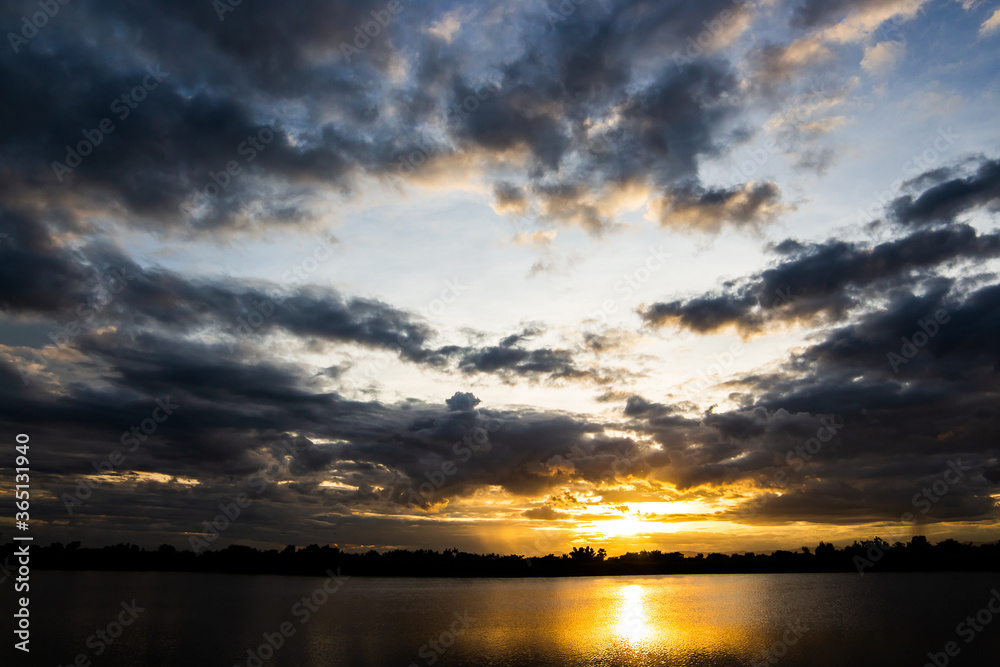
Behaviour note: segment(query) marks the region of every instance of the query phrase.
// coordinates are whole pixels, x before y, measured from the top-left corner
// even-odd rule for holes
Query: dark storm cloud
[[[456,155],[487,155],[495,164],[508,160],[510,149],[525,150],[532,160],[518,178],[543,200],[564,192],[583,198],[635,181],[661,189],[698,180],[697,160],[720,152],[726,127],[740,107],[738,82],[725,60],[707,59],[678,64],[666,56],[721,16],[740,17],[752,11],[750,5],[721,0],[695,4],[639,0],[514,8],[488,3],[475,8],[449,43],[427,31],[441,13],[402,2],[400,12],[388,14],[387,3],[366,0],[286,6],[242,4],[220,15],[211,3],[178,1],[149,7],[120,2],[70,5],[25,47],[0,53],[0,82],[12,95],[0,113],[0,169],[21,175],[17,187],[76,207],[97,207],[150,230],[251,230],[268,223],[303,225],[312,219],[309,204],[319,189],[332,189],[350,197],[359,176],[396,174],[400,156],[431,149],[431,160]],[[493,23],[476,20],[504,12],[512,38],[496,45]],[[581,214],[555,196],[547,214],[553,218],[576,218]],[[371,39],[359,39],[359,28],[382,17],[384,24]],[[1,18],[15,24],[31,3],[8,7]],[[415,64],[408,78],[389,77],[401,60]],[[592,230],[607,224],[607,212],[589,212]],[[501,206],[516,192],[499,183]],[[69,155],[94,136],[81,159]],[[473,111],[455,107],[473,99]],[[225,173],[232,162],[239,173]]]
[[[40,348],[49,343],[74,346],[89,355],[87,332],[109,327],[138,341],[152,334],[199,335],[222,341],[218,345],[256,355],[272,334],[288,333],[301,344],[354,344],[395,354],[402,360],[442,370],[457,368],[461,373],[494,374],[508,382],[519,378],[605,382],[623,371],[579,366],[575,358],[579,350],[527,346],[528,340],[542,332],[532,326],[491,346],[434,344],[439,334],[419,316],[377,300],[347,297],[331,289],[312,286],[284,288],[268,283],[247,283],[226,279],[191,279],[170,270],[139,267],[115,247],[107,244],[86,246],[72,251],[59,245],[48,225],[30,215],[8,210],[0,214],[0,227],[9,235],[0,246],[0,275],[9,278],[0,284],[0,307],[16,326],[22,324],[17,317],[43,315],[51,324],[53,336],[44,335],[30,346]]]
[[[576,367],[571,351],[544,348],[531,350],[503,342],[499,345],[471,349],[464,351],[459,361],[459,368],[466,373],[497,373],[502,376],[507,374],[522,375],[546,375],[554,379],[580,377],[584,373]]]
[[[585,351],[599,352],[621,346],[622,336],[585,334],[582,348],[569,349],[544,347],[527,348],[524,344],[544,331],[536,327],[529,327],[518,333],[504,337],[497,345],[452,347],[443,350],[456,358],[458,369],[466,374],[491,373],[508,382],[518,378],[543,379],[550,381],[561,380],[586,381],[603,384],[616,380],[626,379],[632,375],[628,370],[621,368],[603,367],[595,365],[581,366],[580,357]]]
[[[596,355],[608,354],[621,351],[628,348],[635,338],[634,334],[628,331],[622,330],[606,330],[601,332],[585,332],[583,335],[583,342],[586,349]]]
[[[458,392],[439,407],[406,404],[393,406],[345,400],[327,387],[330,378],[293,364],[276,362],[262,347],[193,341],[186,337],[193,331],[226,333],[254,311],[264,316],[259,333],[275,327],[296,335],[394,349],[404,358],[428,364],[458,357],[462,370],[539,377],[579,376],[568,352],[526,349],[521,346],[539,331],[533,328],[505,338],[494,348],[449,348],[436,352],[426,344],[431,331],[404,312],[376,302],[344,299],[330,291],[306,288],[289,293],[219,281],[193,281],[160,269],[141,270],[109,246],[66,255],[46,241],[42,225],[19,217],[22,226],[1,251],[11,258],[29,243],[61,261],[49,280],[72,279],[79,298],[86,299],[95,282],[87,269],[97,261],[88,252],[131,276],[128,284],[101,313],[96,325],[75,335],[69,343],[100,383],[70,383],[56,394],[46,380],[23,385],[19,370],[4,362],[3,423],[19,431],[27,430],[53,443],[46,469],[57,497],[74,493],[76,481],[124,445],[128,429],[148,420],[159,399],[180,407],[137,451],[129,453],[119,475],[124,485],[108,485],[83,515],[106,516],[113,505],[132,493],[150,499],[163,489],[170,504],[172,491],[151,481],[130,481],[128,470],[199,481],[207,497],[218,497],[235,476],[246,476],[276,463],[293,479],[284,502],[326,503],[345,508],[361,503],[385,508],[447,461],[468,453],[454,448],[477,429],[476,396]],[[496,449],[491,463],[477,460],[427,499],[432,505],[495,483],[513,489],[544,489],[555,479],[543,460],[579,447],[600,453],[599,428],[573,416],[509,412],[489,415],[512,423],[504,433],[490,434]],[[8,303],[8,313],[36,312],[40,303],[54,320],[72,315],[74,302],[43,298],[47,285],[33,285],[19,293],[30,305]],[[317,486],[332,475],[336,482],[357,490],[346,492]],[[175,515],[191,518],[182,502]],[[496,456],[504,457],[505,466],[496,467]]]
[[[667,70],[647,88],[627,101],[624,115],[629,140],[620,150],[639,149],[631,164],[625,163],[623,151],[613,156],[619,160],[614,166],[622,177],[633,177],[639,169],[652,171],[661,185],[696,173],[696,161],[699,156],[716,154],[719,150],[718,137],[721,127],[737,110],[735,93],[739,83],[735,75],[723,65],[709,61],[694,63],[679,70]]]
[[[191,280],[173,272],[156,269],[144,270],[112,246],[91,246],[75,251],[59,246],[45,224],[19,211],[1,210],[0,232],[8,235],[0,245],[0,307],[9,314],[45,314],[59,323],[84,318],[89,325],[110,324],[127,331],[139,331],[149,327],[176,330],[210,330],[239,338],[280,328],[298,337],[352,343],[397,351],[404,359],[439,364],[444,357],[425,346],[432,333],[429,327],[408,313],[371,299],[345,298],[334,291],[308,287],[285,291],[273,286],[255,287],[217,280]]]
[[[838,522],[897,518],[906,510],[918,515],[918,521],[995,517],[996,474],[998,423],[991,397],[999,390],[1000,349],[995,342],[1000,331],[1000,291],[995,284],[964,294],[950,281],[941,279],[920,295],[898,287],[885,309],[866,313],[854,323],[829,332],[824,339],[789,360],[784,375],[744,380],[754,395],[755,404],[771,414],[784,409],[797,414],[830,414],[840,426],[839,438],[825,445],[817,441],[808,459],[793,454],[807,483],[795,491],[798,504],[777,497],[763,500],[757,510],[771,520],[791,520],[806,513]],[[963,468],[959,481],[949,472],[948,495],[924,511],[924,502],[912,498],[945,474],[953,463]],[[743,467],[709,459],[715,474],[743,472]],[[771,484],[774,477],[767,471],[761,479]]]
[[[88,277],[88,272],[69,251],[59,246],[48,231],[28,213],[0,206],[0,309],[7,311],[21,311],[35,313],[46,313],[69,308],[80,303],[85,292],[82,285]]]
[[[632,395],[627,398],[623,412],[628,417],[634,417],[642,415],[652,416],[665,414],[672,411],[672,407],[661,404],[654,403],[638,395]]]
[[[49,443],[48,456],[39,470],[59,500],[116,450],[125,451],[129,428],[147,421],[157,405],[174,405],[172,413],[155,432],[125,454],[125,464],[111,471],[122,485],[103,484],[92,503],[76,514],[100,516],[112,505],[130,494],[163,489],[163,504],[175,503],[169,484],[130,480],[130,471],[199,481],[199,495],[216,498],[240,479],[256,473],[289,482],[271,502],[349,508],[362,506],[388,511],[432,506],[495,484],[516,493],[541,491],[581,473],[570,467],[556,473],[544,463],[556,455],[578,452],[574,465],[598,468],[595,459],[613,457],[610,450],[632,446],[623,440],[601,437],[601,428],[577,416],[528,410],[476,410],[479,399],[470,393],[458,392],[438,406],[412,401],[396,404],[345,400],[304,367],[263,360],[238,359],[223,347],[152,335],[128,336],[106,333],[82,336],[78,348],[101,369],[102,385],[70,384],[58,395],[41,386],[17,387],[17,372],[3,361],[0,371],[5,377],[0,423]],[[442,480],[417,503],[409,493],[428,481],[429,474]],[[198,517],[178,506],[176,515],[194,521]],[[333,480],[339,488],[321,487],[319,482]],[[458,468],[441,475],[445,461]],[[164,518],[177,531],[185,528]],[[51,512],[62,513],[55,501]]]
[[[458,392],[452,397],[446,400],[445,402],[449,409],[453,411],[466,411],[474,409],[481,401],[471,393],[465,392]]]
[[[0,79],[6,89],[18,91],[0,113],[0,145],[4,146],[3,166],[22,175],[12,186],[25,191],[36,190],[51,200],[106,205],[109,197],[137,216],[132,223],[158,230],[190,223],[196,227],[250,226],[251,211],[261,205],[268,219],[297,221],[297,213],[283,210],[283,199],[257,180],[265,174],[286,182],[302,179],[338,181],[350,168],[355,155],[364,160],[363,147],[331,131],[309,138],[292,148],[285,124],[271,115],[257,119],[251,109],[234,100],[204,93],[191,94],[177,75],[165,67],[153,78],[142,64],[114,73],[99,68],[87,53],[61,61],[44,55],[3,53],[0,57]],[[147,91],[142,81],[155,85],[139,102],[132,101],[132,90]],[[226,174],[227,163],[237,162],[240,174]],[[201,206],[197,215],[185,213],[184,204]]]
[[[902,224],[918,226],[941,222],[953,222],[959,215],[986,206],[994,213],[1000,200],[1000,160],[982,160],[974,173],[964,177],[947,178],[954,175],[951,171],[937,170],[926,175],[919,183],[926,186],[928,180],[937,180],[936,184],[928,188],[917,196],[907,195],[898,198],[890,205],[893,219]]]
[[[402,0],[399,11],[389,11],[385,0],[357,0],[350,2],[325,2],[321,0],[307,0],[293,6],[281,4],[242,4],[224,12],[194,0],[178,0],[153,7],[138,7],[129,2],[111,3],[102,8],[112,18],[123,17],[127,21],[152,26],[165,22],[205,37],[219,56],[240,64],[258,85],[281,94],[304,92],[307,87],[319,84],[333,85],[333,93],[363,92],[362,87],[349,82],[343,72],[319,65],[317,56],[336,55],[338,61],[350,57],[367,63],[374,59],[379,64],[384,64],[388,45],[404,21],[411,30],[416,21],[406,15],[415,13],[411,2]],[[374,39],[360,40],[356,31],[374,19],[381,24]],[[164,40],[160,48],[174,50],[175,46]],[[364,46],[364,56],[356,55],[358,43]],[[342,45],[356,48],[353,52]]]
[[[816,415],[752,407],[724,413],[709,412],[698,415],[685,414],[671,407],[652,403],[639,397],[632,397],[626,407],[625,414],[631,418],[631,426],[649,435],[663,447],[662,451],[651,450],[645,453],[641,467],[646,467],[650,480],[672,483],[682,490],[705,484],[712,485],[756,479],[761,473],[785,466],[784,457],[786,451],[803,442],[823,425]]]
[[[740,323],[745,326],[757,324],[750,317],[748,312],[757,302],[751,295],[746,294],[739,296],[721,295],[700,297],[686,301],[678,301],[654,304],[642,312],[643,320],[655,326],[662,326],[669,323],[676,323],[691,330],[704,333],[714,331],[729,324]]]
[[[664,452],[647,451],[620,469],[629,471],[644,470],[648,481],[675,485],[680,491],[704,485],[722,490],[733,484],[752,484],[766,493],[723,516],[727,519],[754,523],[777,523],[800,520],[849,524],[872,521],[896,521],[908,510],[922,523],[955,520],[996,520],[997,512],[992,466],[998,451],[990,433],[995,433],[998,424],[980,415],[956,412],[956,406],[974,397],[955,395],[956,403],[940,406],[934,403],[942,397],[915,397],[907,405],[869,402],[863,388],[845,385],[841,393],[854,393],[867,407],[863,413],[846,410],[844,402],[831,401],[818,408],[829,412],[807,412],[820,402],[800,403],[775,395],[757,405],[717,414],[710,412],[698,417],[673,416],[664,411],[635,410],[638,401],[630,401],[631,426],[653,437],[663,448]],[[942,479],[949,480],[944,495],[939,481],[937,495],[921,499],[922,491]]]
[[[218,345],[255,355],[273,333],[291,334],[300,344],[354,344],[387,352],[409,362],[444,370],[455,368],[464,373],[494,374],[509,382],[517,378],[606,382],[616,370],[578,367],[575,350],[525,346],[528,340],[542,332],[533,327],[506,337],[494,346],[434,344],[439,334],[419,316],[376,300],[345,296],[334,290],[312,286],[285,288],[266,283],[244,283],[227,279],[193,279],[158,267],[141,268],[111,244],[90,245],[72,250],[59,244],[51,228],[33,214],[8,209],[0,211],[0,233],[8,234],[0,245],[0,305],[13,327],[28,328],[39,335],[28,347],[41,348],[49,344],[70,345],[90,354],[84,334],[107,326],[138,341],[151,334],[200,335],[222,341]],[[47,324],[21,318],[42,315]]]
[[[1000,257],[1000,235],[953,222],[949,226],[924,228],[874,246],[837,240],[812,245],[789,239],[773,247],[781,261],[751,278],[726,284],[721,292],[687,300],[656,304],[642,313],[650,324],[673,323],[703,333],[731,324],[744,332],[758,331],[772,321],[811,320],[821,314],[840,324],[789,357],[779,373],[737,376],[729,383],[741,408],[700,414],[633,395],[625,403],[624,415],[663,446],[666,464],[649,458],[650,478],[686,488],[704,484],[719,486],[742,482],[770,491],[724,517],[746,522],[773,523],[802,520],[850,524],[871,521],[896,521],[908,511],[921,523],[953,520],[996,521],[998,421],[992,399],[1000,389],[1000,291],[989,273],[965,280],[947,276],[955,265]],[[925,219],[953,221],[957,211],[988,204],[992,163],[986,163],[970,178],[955,178],[953,170],[930,172],[919,183],[927,188],[911,210],[937,210]],[[922,494],[937,483],[938,493]]]
[[[698,159],[721,153],[724,128],[735,116],[738,106],[738,81],[724,63],[701,60],[680,66],[663,67],[648,84],[638,87],[625,80],[616,86],[581,83],[579,90],[567,90],[561,63],[544,72],[546,79],[506,83],[498,97],[501,101],[508,90],[531,101],[518,100],[518,109],[527,104],[551,113],[554,106],[559,109],[560,124],[545,135],[521,142],[530,147],[537,163],[526,188],[503,182],[496,188],[497,210],[524,213],[534,197],[541,215],[547,219],[574,222],[595,233],[615,224],[609,211],[596,204],[617,188],[641,183],[678,199],[688,217],[722,218],[739,224],[766,202],[731,203],[728,211],[715,200],[700,202],[683,194],[698,189]],[[665,200],[653,202],[665,226],[674,224],[664,207]],[[772,200],[778,194],[754,188],[749,200]],[[719,225],[683,222],[679,226],[715,232]],[[614,124],[596,132],[589,127],[597,122],[610,122]],[[507,77],[524,76],[514,68],[506,70]]]
[[[731,27],[753,11],[749,4],[720,1],[700,3],[628,1],[600,5],[584,2],[563,18],[554,5],[544,17],[527,16],[523,32],[529,36],[524,54],[502,66],[498,91],[458,124],[457,134],[480,148],[492,151],[523,147],[532,159],[532,170],[520,188],[504,182],[497,187],[497,209],[525,210],[528,196],[535,197],[545,218],[574,221],[595,232],[612,223],[608,212],[585,206],[586,195],[639,182],[663,191],[679,183],[698,182],[698,159],[720,153],[727,128],[741,105],[739,82],[726,60],[709,58],[694,60],[675,56],[689,47],[689,40],[707,31],[707,24]],[[455,91],[456,102],[467,92]]]
[[[780,211],[780,191],[774,182],[768,182],[727,189],[708,189],[695,185],[686,185],[674,189],[659,201],[657,214],[663,226],[687,227],[708,231],[716,231],[727,223],[737,227],[757,225],[768,222]]]
[[[965,294],[950,280],[942,279],[930,285],[922,295],[901,288],[890,294],[886,309],[868,313],[852,324],[830,331],[825,338],[797,356],[794,362],[809,375],[797,375],[789,386],[778,381],[762,399],[806,410],[825,404],[837,408],[839,412],[857,412],[866,404],[874,407],[955,398],[970,402],[961,412],[976,415],[980,408],[989,410],[980,397],[964,394],[975,390],[986,391],[996,382],[996,373],[1000,366],[1000,347],[995,336],[1000,332],[1000,286],[989,285]],[[844,390],[847,383],[854,385],[854,391]]]
[[[796,0],[793,4],[793,11],[791,23],[794,27],[805,28],[811,28],[836,22],[853,12],[874,8],[889,7],[900,4],[898,0],[804,0],[800,2]]]
[[[156,229],[189,224],[196,228],[250,227],[259,221],[300,223],[309,217],[292,199],[320,183],[346,187],[353,173],[368,170],[380,171],[392,162],[396,136],[411,136],[376,123],[381,102],[374,94],[371,66],[392,42],[388,34],[406,16],[392,18],[382,37],[365,50],[366,57],[351,65],[342,60],[339,44],[355,40],[354,28],[372,19],[370,11],[385,12],[385,2],[313,3],[304,8],[244,5],[219,19],[211,3],[180,2],[152,7],[123,3],[72,6],[20,52],[0,53],[0,78],[5,90],[17,91],[0,112],[3,166],[25,176],[22,187],[38,188],[53,198],[67,195],[108,206],[108,196],[137,216],[131,222]],[[318,123],[315,117],[330,112],[346,116],[350,123]],[[13,7],[4,17],[14,22],[21,14]],[[231,161],[240,169],[238,174],[225,174]],[[198,206],[196,214],[180,205]]]
[[[726,413],[686,417],[639,397],[630,398],[624,411],[669,450],[670,467],[654,470],[653,478],[684,486],[742,481],[774,490],[729,516],[740,521],[763,522],[810,520],[849,523],[897,519],[908,510],[918,521],[996,520],[996,433],[999,426],[990,397],[1000,390],[1000,292],[995,284],[969,290],[965,282],[929,275],[917,283],[896,280],[881,294],[886,307],[857,314],[850,323],[825,333],[821,340],[789,358],[779,375],[749,376],[734,379],[746,407]],[[996,238],[978,237],[968,228],[948,228],[945,237],[919,234],[925,251],[940,247],[940,256],[947,257],[957,248],[986,249],[994,257]],[[918,496],[957,464],[963,474],[949,473],[946,497],[932,501]],[[808,247],[790,242],[779,247],[786,254],[795,257]],[[902,256],[883,249],[882,267],[896,272],[899,266],[886,258]],[[837,273],[820,263],[817,272],[825,270],[835,286]],[[924,259],[940,259],[936,249]]]
[[[535,158],[548,169],[557,169],[564,153],[569,145],[569,138],[564,135],[560,120],[546,109],[542,99],[531,100],[512,92],[507,95],[497,96],[474,113],[470,113],[458,130],[458,137],[493,152],[501,152],[520,146],[527,147]],[[455,92],[455,100],[466,99],[469,90],[463,89]],[[540,108],[533,109],[532,102]]]
[[[803,520],[845,525],[892,520],[899,521],[901,516],[912,516],[920,523],[955,520],[964,521],[988,521],[996,518],[996,503],[989,495],[990,489],[980,484],[979,488],[955,490],[931,505],[933,514],[923,515],[921,510],[929,500],[925,499],[914,505],[912,495],[921,495],[921,484],[933,484],[939,477],[909,482],[883,479],[851,483],[840,481],[811,481],[799,489],[782,495],[770,494],[754,500],[743,512],[744,518],[752,513],[754,520],[761,523],[780,523]],[[741,521],[741,516],[735,512],[731,517]],[[895,515],[890,514],[894,504],[897,511]],[[938,470],[939,476],[949,469]]]
[[[946,228],[920,230],[908,236],[869,247],[858,243],[835,240],[817,244],[802,244],[789,239],[775,247],[784,256],[781,262],[751,278],[727,285],[724,292],[690,299],[653,304],[642,312],[643,319],[654,325],[674,324],[702,333],[711,332],[727,326],[735,326],[743,332],[759,331],[768,321],[808,320],[822,314],[833,320],[840,320],[852,309],[865,303],[872,295],[872,288],[881,290],[909,282],[918,277],[957,261],[984,260],[1000,256],[1000,233],[980,234],[968,225],[954,225]]]
[[[494,410],[483,406],[472,393],[458,392],[438,405],[413,401],[396,404],[344,400],[309,369],[262,359],[237,358],[226,347],[147,335],[98,334],[81,337],[78,347],[102,373],[101,387],[72,383],[58,395],[40,387],[17,388],[17,373],[4,363],[0,367],[7,379],[0,418],[8,429],[29,430],[52,445],[42,473],[55,494],[70,493],[80,476],[119,445],[119,435],[148,417],[158,397],[180,405],[164,426],[129,457],[125,469],[199,480],[202,505],[186,496],[180,483],[135,482],[101,488],[80,516],[120,516],[112,508],[130,497],[136,517],[169,507],[160,518],[164,532],[188,530],[217,505],[208,502],[237,492],[241,478],[268,470],[272,481],[280,480],[253,515],[261,540],[283,521],[297,523],[320,507],[333,519],[361,508],[372,511],[433,509],[486,487],[499,486],[515,494],[543,494],[577,480],[597,484],[633,479],[673,484],[682,489],[745,481],[773,489],[776,470],[794,473],[784,486],[809,495],[814,520],[836,522],[862,518],[894,518],[912,502],[910,497],[958,456],[969,468],[965,481],[927,516],[927,520],[983,518],[995,470],[995,416],[989,407],[996,375],[976,371],[996,367],[998,330],[996,289],[971,294],[954,322],[953,359],[930,347],[913,364],[915,389],[902,389],[885,358],[906,318],[866,343],[872,352],[844,356],[854,345],[817,345],[795,361],[783,383],[761,384],[757,405],[725,412],[696,414],[634,395],[626,401],[623,425],[598,424],[579,416],[526,409]],[[840,437],[825,444],[802,471],[790,471],[788,455],[833,424]],[[804,518],[796,508],[759,502],[755,521]],[[633,429],[652,438],[662,449],[603,434],[606,428]],[[895,310],[914,317],[947,302],[940,293],[933,301]],[[864,331],[877,329],[874,318],[858,326]],[[943,326],[934,339],[948,343]]]

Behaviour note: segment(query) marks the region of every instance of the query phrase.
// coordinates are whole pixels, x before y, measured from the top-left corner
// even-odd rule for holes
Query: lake
[[[80,654],[100,667],[254,665],[264,664],[293,667],[366,666],[637,666],[641,665],[718,666],[768,664],[789,666],[892,666],[929,664],[928,652],[953,665],[994,666],[1000,662],[1000,617],[987,609],[1000,584],[999,574],[868,574],[697,575],[536,579],[341,579],[154,573],[90,573],[43,572],[32,575],[32,665],[71,665]],[[944,654],[949,641],[955,658]],[[971,615],[974,626],[962,625]]]

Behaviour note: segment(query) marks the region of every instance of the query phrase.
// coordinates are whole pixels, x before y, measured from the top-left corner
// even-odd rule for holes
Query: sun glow
[[[645,502],[616,507],[596,506],[589,512],[578,516],[579,520],[589,518],[588,514],[594,517],[600,517],[604,520],[593,521],[592,530],[606,537],[629,537],[644,534],[676,532],[679,521],[683,515],[708,515],[718,510],[710,504],[700,501],[676,501],[674,502]],[[620,517],[606,518],[612,509],[622,513]]]
[[[609,521],[597,527],[600,532],[609,537],[634,536],[645,531],[649,531],[650,523],[632,516],[628,516],[617,520]]]

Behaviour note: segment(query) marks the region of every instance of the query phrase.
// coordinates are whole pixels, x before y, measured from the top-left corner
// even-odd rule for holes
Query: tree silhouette
[[[240,545],[195,553],[164,544],[149,551],[127,543],[97,548],[83,548],[79,542],[33,547],[32,564],[40,569],[83,570],[217,572],[255,574],[323,575],[329,570],[360,576],[453,577],[495,577],[784,572],[857,572],[861,561],[864,572],[965,571],[1000,571],[1000,542],[976,546],[949,539],[935,545],[919,535],[906,544],[899,542],[891,545],[879,537],[839,549],[822,541],[812,552],[804,547],[795,552],[781,550],[766,554],[699,554],[689,558],[678,552],[644,551],[609,557],[604,548],[596,550],[592,546],[574,547],[569,554],[529,558],[520,555],[472,554],[451,547],[442,552],[427,550],[403,550],[348,552],[333,546],[310,545],[301,549],[289,544],[281,550],[262,550]],[[0,545],[0,560],[13,557],[14,544]]]

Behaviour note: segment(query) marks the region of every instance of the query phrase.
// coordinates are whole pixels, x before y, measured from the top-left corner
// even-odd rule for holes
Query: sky
[[[615,554],[627,551],[742,552],[919,535],[982,542],[999,539],[1000,241],[1000,4],[977,0],[635,0],[190,2],[6,2],[0,14],[6,42],[0,50],[0,413],[5,455],[0,486],[12,493],[15,436],[29,437],[33,528],[42,541],[206,547],[334,544],[346,549],[428,548],[545,555],[588,544]]]

